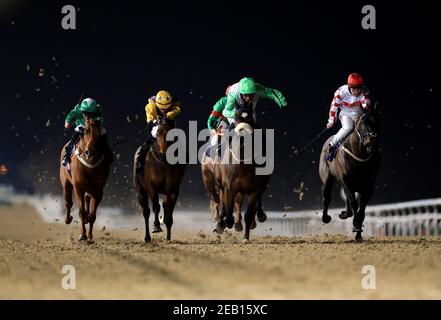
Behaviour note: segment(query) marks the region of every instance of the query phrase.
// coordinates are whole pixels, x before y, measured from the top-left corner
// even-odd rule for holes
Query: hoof
[[[250,229],[255,229],[257,227],[256,220],[254,219],[250,226]]]
[[[242,240],[243,245],[244,244],[248,244],[250,241],[250,240],[245,238],[245,239]]]
[[[322,218],[322,222],[326,224],[330,222],[332,219],[333,218],[329,215],[323,215]]]
[[[344,220],[350,217],[352,217],[352,214],[348,214],[347,211],[342,211],[339,215],[340,219]]]
[[[224,217],[224,222],[227,228],[231,229],[233,227],[234,223],[234,218],[232,217]]]
[[[355,237],[355,241],[358,242],[363,242],[363,239],[361,233],[358,233],[358,231]]]
[[[92,239],[87,239],[87,242],[85,243],[89,244],[93,244],[94,242],[94,240]]]
[[[223,234],[224,230],[226,227],[225,222],[224,224],[222,220],[221,220],[217,222],[214,230],[213,231],[214,233],[219,234]]]
[[[145,243],[151,243],[151,238],[149,238],[145,237],[144,240]]]
[[[153,233],[159,233],[163,231],[161,227],[159,226],[154,226],[152,232]]]
[[[258,221],[261,223],[265,222],[267,220],[267,216],[263,211],[259,214],[258,212],[257,217]]]
[[[242,222],[238,222],[234,224],[234,228],[236,232],[242,232],[243,230],[243,226]]]
[[[74,217],[70,216],[65,218],[65,222],[66,224],[70,224],[72,222],[73,218]]]
[[[78,237],[78,241],[86,241],[88,239],[86,235],[81,235]]]

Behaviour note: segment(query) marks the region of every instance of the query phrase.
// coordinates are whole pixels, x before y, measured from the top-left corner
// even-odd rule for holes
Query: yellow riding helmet
[[[165,90],[162,90],[158,92],[155,98],[156,106],[160,109],[168,109],[171,105],[172,101],[172,97],[170,93],[169,92]]]

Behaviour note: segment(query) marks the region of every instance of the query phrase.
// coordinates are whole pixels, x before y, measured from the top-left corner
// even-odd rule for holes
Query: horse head
[[[91,161],[98,157],[102,155],[102,151],[99,143],[101,135],[101,126],[99,121],[94,120],[92,116],[85,114],[85,126],[84,135],[81,142],[80,141],[79,150],[84,156],[86,160]]]
[[[255,127],[255,123],[252,108],[244,105],[240,105],[236,107],[235,112],[234,120],[236,124],[236,128],[238,126],[237,125],[242,123],[247,124],[253,128]]]
[[[158,124],[157,137],[156,139],[158,147],[159,154],[159,158],[161,161],[165,161],[167,149],[171,142],[166,139],[168,131],[169,131],[174,128],[174,121],[168,119],[164,117],[159,119]]]
[[[362,148],[369,154],[377,150],[378,134],[378,123],[377,118],[375,113],[371,111],[364,114],[357,120],[356,127],[356,131]]]

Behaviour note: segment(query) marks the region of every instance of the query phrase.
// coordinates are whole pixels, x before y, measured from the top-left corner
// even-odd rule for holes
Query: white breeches
[[[354,130],[355,124],[355,123],[360,115],[359,112],[352,111],[348,110],[342,110],[339,115],[339,118],[342,126],[340,130],[334,136],[331,141],[331,145],[335,146],[344,139]]]

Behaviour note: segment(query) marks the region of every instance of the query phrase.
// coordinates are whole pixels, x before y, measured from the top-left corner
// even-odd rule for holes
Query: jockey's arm
[[[166,117],[171,120],[173,120],[180,114],[181,110],[181,106],[179,101],[174,101],[169,109],[166,114]]]
[[[337,114],[339,109],[340,109],[342,102],[342,100],[340,95],[340,91],[339,89],[335,91],[333,100],[332,100],[329,112],[329,117],[327,126],[328,128],[332,127],[335,123],[337,119]]]
[[[213,107],[213,109],[208,119],[207,123],[208,129],[213,130],[211,129],[216,129],[217,125],[222,118],[223,118],[222,113],[225,107],[227,101],[227,97],[225,96],[224,96],[217,101]]]
[[[156,107],[154,101],[153,101],[149,99],[149,101],[147,105],[145,106],[146,118],[147,123],[152,122],[156,119],[157,115],[156,114]]]
[[[371,100],[369,96],[369,91],[366,90],[362,95],[360,100],[361,104],[361,107],[365,112],[370,110]]]
[[[236,97],[234,93],[229,93],[227,97],[227,98],[224,109],[222,113],[222,115],[226,118],[230,118],[228,119],[234,118],[234,111],[236,104]]]
[[[69,123],[68,124],[75,122],[76,120],[81,118],[82,116],[79,105],[76,105],[68,114],[65,119],[65,123]]]
[[[287,104],[286,100],[282,93],[276,89],[268,88],[260,84],[256,83],[256,89],[257,93],[260,97],[265,98],[272,100],[282,109],[286,108]]]

